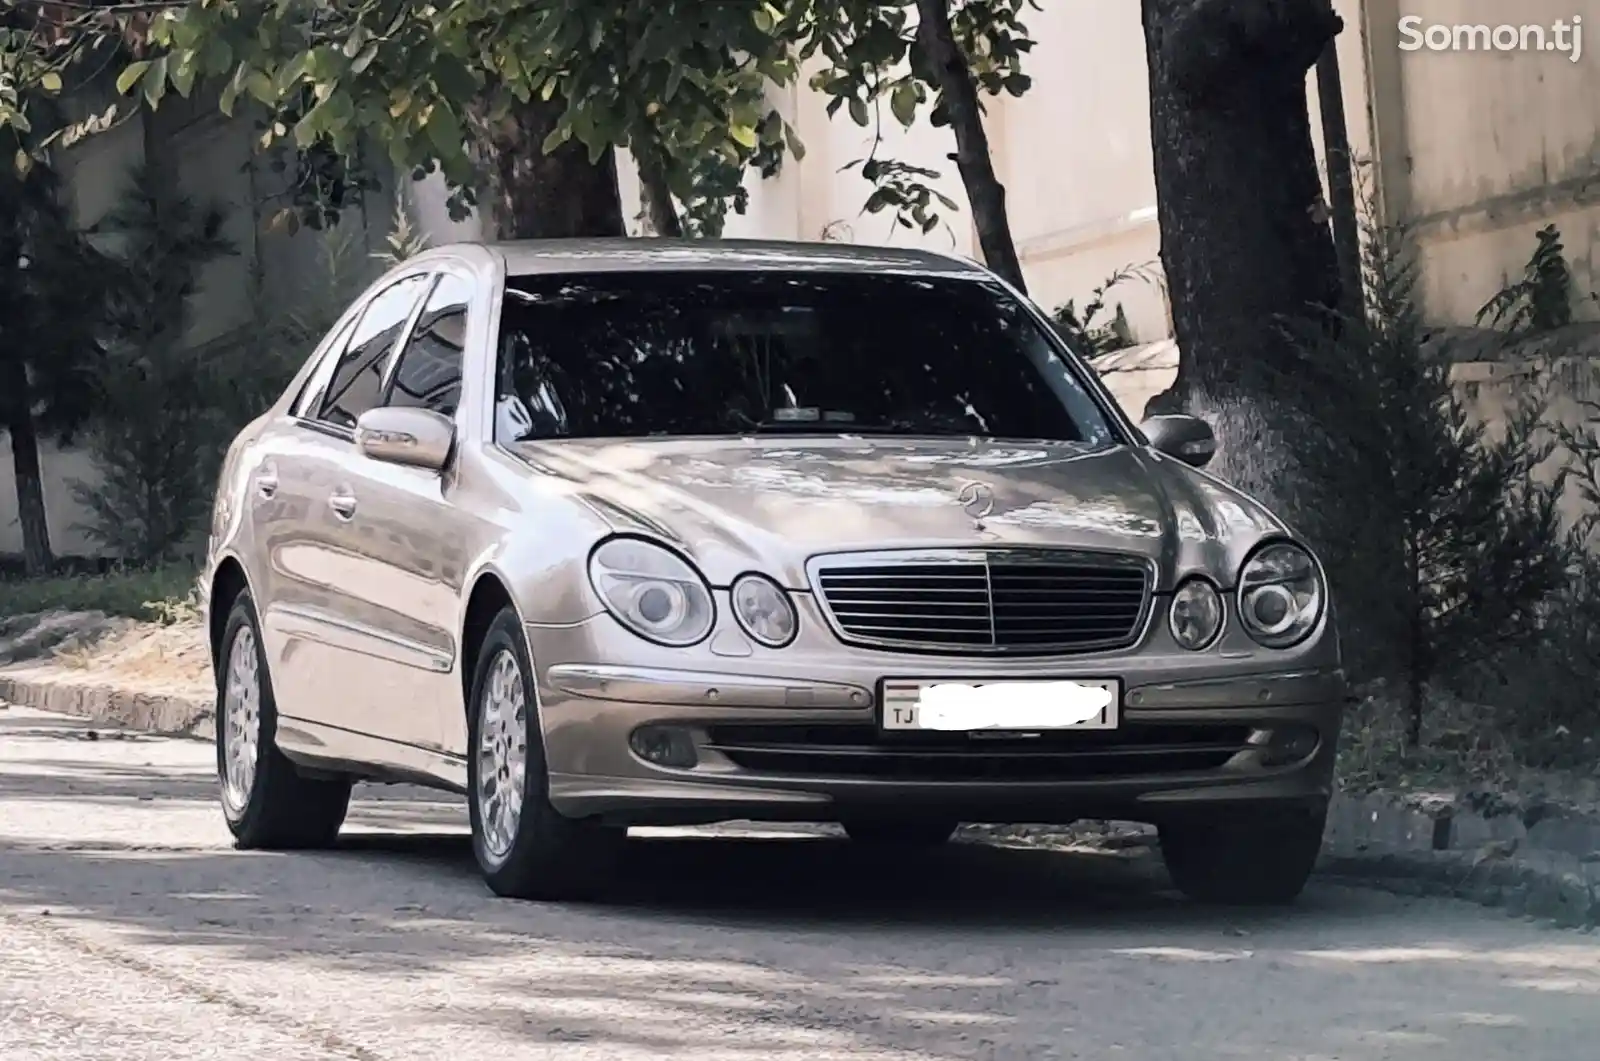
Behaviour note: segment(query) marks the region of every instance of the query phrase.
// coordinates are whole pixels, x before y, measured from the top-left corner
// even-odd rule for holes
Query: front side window
[[[349,339],[357,321],[352,318],[344,324],[331,339],[317,348],[322,352],[295,401],[293,408],[294,415],[309,418],[321,407],[322,397],[326,390],[330,362],[338,362],[347,347]]]
[[[354,429],[358,416],[381,403],[384,373],[389,357],[428,279],[424,274],[397,281],[373,299],[363,313],[329,383],[316,418],[333,425]]]
[[[1099,449],[1116,441],[1113,426],[1029,312],[999,286],[986,281],[901,274],[752,271],[677,271],[510,278],[499,336],[496,433],[502,443],[537,438],[840,432],[1068,441]]]
[[[431,293],[397,365],[387,405],[426,408],[450,417],[455,415],[460,399],[466,326],[473,287],[469,280],[445,273]]]

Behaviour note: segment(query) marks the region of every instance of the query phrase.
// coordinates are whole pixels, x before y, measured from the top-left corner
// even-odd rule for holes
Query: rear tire
[[[1158,830],[1163,859],[1176,887],[1191,899],[1204,904],[1267,906],[1291,904],[1300,896],[1315,866],[1320,851],[1326,818],[1326,809],[1248,813],[1222,822],[1190,822],[1165,824]]]
[[[227,824],[240,849],[286,850],[326,848],[335,843],[347,813],[352,787],[351,780],[305,778],[276,745],[277,709],[253,601],[248,591],[242,591],[232,603],[214,669],[217,681],[216,748],[221,800]]]
[[[515,611],[508,606],[493,619],[477,652],[469,705],[469,802],[474,853],[489,888],[501,897],[553,901],[595,898],[612,881],[626,842],[626,831],[565,817],[552,807],[532,667],[523,628]]]
[[[946,819],[897,818],[861,818],[842,822],[842,827],[851,841],[858,844],[901,850],[926,849],[941,846],[949,841],[960,824]]]

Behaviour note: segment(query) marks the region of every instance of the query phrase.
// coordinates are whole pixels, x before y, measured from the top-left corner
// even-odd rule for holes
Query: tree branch
[[[963,179],[978,230],[980,248],[987,266],[1020,290],[1027,290],[1007,218],[1005,191],[997,177],[982,117],[982,106],[968,62],[955,42],[947,0],[917,0],[919,22],[914,43],[936,80],[940,101],[949,117],[957,148],[953,156]]]
[[[684,234],[682,221],[674,204],[666,172],[667,161],[664,153],[656,144],[647,142],[643,136],[634,138],[632,151],[639,176],[643,203],[655,236],[667,238],[681,238]]]

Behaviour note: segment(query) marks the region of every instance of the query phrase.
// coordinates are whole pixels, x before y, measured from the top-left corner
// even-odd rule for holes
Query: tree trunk
[[[647,219],[654,234],[660,237],[681,238],[684,234],[681,218],[675,206],[667,180],[664,160],[654,146],[641,142],[636,142],[633,150],[640,179],[641,195]]]
[[[967,60],[955,42],[946,0],[916,0],[920,19],[915,42],[924,64],[936,80],[942,104],[949,117],[957,148],[954,155],[969,201],[983,256],[987,266],[1021,291],[1027,290],[1008,220],[1005,189],[996,176],[982,119],[982,105]]]
[[[6,369],[4,387],[7,399],[0,413],[4,418],[3,426],[10,439],[20,525],[23,542],[25,573],[31,577],[43,577],[51,571],[54,559],[51,547],[42,483],[42,472],[37,438],[32,417],[32,403],[26,369],[20,360],[12,358],[0,362]]]
[[[1361,251],[1353,168],[1342,90],[1342,82],[1336,44],[1330,40],[1316,64],[1319,104],[1323,135],[1325,164],[1327,169],[1333,239],[1341,282],[1342,311],[1347,321],[1356,321],[1364,316]]]
[[[480,150],[487,156],[494,227],[500,239],[533,239],[625,236],[626,232],[617,181],[615,153],[608,149],[598,163],[590,163],[587,147],[574,140],[566,142],[547,154],[542,150],[545,139],[556,126],[566,106],[559,98],[546,101],[536,96],[526,102],[514,101],[504,119],[490,126]]]
[[[1339,305],[1340,282],[1311,135],[1305,79],[1314,62],[1344,25],[1327,0],[1142,0],[1150,85],[1152,134],[1162,260],[1169,288],[1181,368],[1168,405],[1207,415],[1217,428],[1220,445],[1215,471],[1293,517],[1292,429],[1286,427],[1285,389],[1273,373],[1289,365],[1287,329],[1328,327],[1327,313]]]

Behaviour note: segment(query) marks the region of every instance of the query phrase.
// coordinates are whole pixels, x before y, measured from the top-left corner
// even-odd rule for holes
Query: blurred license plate
[[[993,731],[1035,732],[1070,729],[1107,730],[1118,728],[1120,713],[1120,683],[1116,680],[1091,679],[1010,681],[887,679],[883,681],[882,726],[885,730],[966,732]]]

